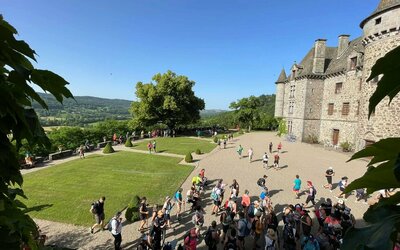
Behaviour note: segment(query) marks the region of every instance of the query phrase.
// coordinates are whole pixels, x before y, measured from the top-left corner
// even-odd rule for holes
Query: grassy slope
[[[24,190],[29,199],[26,203],[29,207],[51,205],[38,212],[34,211],[30,212],[33,217],[87,226],[93,224],[93,218],[89,212],[90,204],[101,196],[106,196],[106,220],[110,218],[115,212],[125,207],[134,195],[147,196],[150,204],[163,202],[165,196],[173,194],[194,168],[177,164],[181,159],[169,157],[146,155],[128,152],[120,152],[104,156],[98,155],[72,161],[25,175],[24,180]]]
[[[194,152],[198,147],[203,153],[207,153],[213,150],[216,146],[216,144],[211,143],[211,141],[196,139],[184,137],[178,137],[174,138],[156,138],[157,152],[173,153],[176,154],[185,155],[188,151]],[[133,148],[141,150],[147,150],[148,141],[144,141],[137,144],[138,145]]]

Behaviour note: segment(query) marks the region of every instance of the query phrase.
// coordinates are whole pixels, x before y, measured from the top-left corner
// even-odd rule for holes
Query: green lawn
[[[91,203],[104,195],[106,199],[105,204],[106,220],[110,219],[115,212],[125,207],[134,195],[147,196],[149,204],[162,203],[166,195],[172,195],[183,182],[193,169],[193,167],[184,165],[178,165],[181,159],[170,157],[148,155],[130,152],[119,152],[109,155],[93,155],[82,160],[78,159],[49,168],[24,175],[24,190],[29,199],[25,202],[30,207],[44,208],[40,211],[31,211],[30,215],[36,218],[88,226],[94,223],[92,216],[89,211]]]
[[[186,155],[187,152],[194,152],[198,147],[203,153],[207,153],[213,150],[216,146],[216,144],[212,143],[211,144],[211,140],[196,139],[185,137],[177,137],[173,138],[165,137],[167,138],[161,137],[163,138],[156,138],[156,146],[157,152],[173,153],[175,154]],[[137,144],[133,144],[135,149],[143,150],[147,150],[148,141],[143,141]]]

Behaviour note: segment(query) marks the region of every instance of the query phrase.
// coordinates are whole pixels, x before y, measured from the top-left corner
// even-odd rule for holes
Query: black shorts
[[[226,234],[230,226],[229,224],[227,225],[222,225],[223,232]]]
[[[170,220],[170,214],[164,214],[165,221],[166,220]]]
[[[146,220],[147,218],[147,214],[140,214],[140,220]]]
[[[340,191],[343,192],[345,191],[345,188],[344,187],[340,187]]]
[[[221,201],[217,200],[214,200],[214,205],[219,206],[221,205]]]
[[[332,176],[328,176],[326,177],[327,179],[328,184],[332,184]]]
[[[242,242],[244,241],[245,236],[237,236],[237,239]]]

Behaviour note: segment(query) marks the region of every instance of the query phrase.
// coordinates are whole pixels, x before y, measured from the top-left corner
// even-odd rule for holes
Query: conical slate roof
[[[276,82],[277,83],[281,83],[285,82],[287,78],[286,73],[284,69],[283,68]]]
[[[377,8],[371,15],[361,22],[360,27],[363,28],[363,27],[367,21],[380,14],[391,9],[400,7],[400,0],[381,0]]]

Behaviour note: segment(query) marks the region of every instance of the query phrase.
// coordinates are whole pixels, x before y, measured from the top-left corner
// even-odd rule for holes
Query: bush
[[[139,205],[140,207],[140,197],[136,195],[128,205],[128,206],[125,213],[125,217],[127,221],[131,222],[135,222],[140,220]]]
[[[198,155],[202,154],[201,150],[200,149],[196,149],[195,153]]]
[[[193,158],[191,152],[188,152],[185,157],[185,162],[189,163],[193,162]]]
[[[126,141],[125,146],[126,147],[132,147],[133,146],[131,140],[130,136]]]
[[[340,144],[340,145],[344,152],[348,152],[352,151],[353,147],[353,144],[350,142],[346,141],[341,143]]]
[[[113,153],[115,152],[113,148],[114,147],[112,147],[110,142],[109,141],[105,147],[104,146],[103,152],[104,154]]]
[[[244,133],[243,129],[242,131],[241,129],[238,133],[241,135],[245,134]]]
[[[213,137],[213,142],[216,143],[218,142],[218,137],[216,136]]]
[[[310,136],[309,134],[305,140],[305,142],[312,144],[317,144],[318,142],[318,137],[314,134],[310,134]]]

